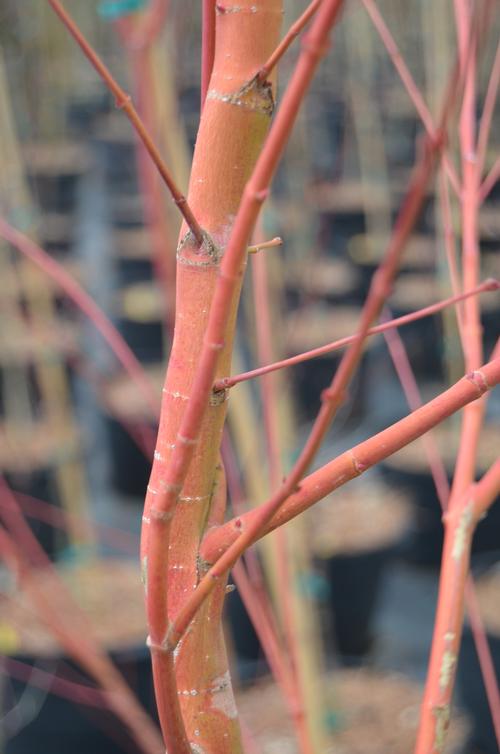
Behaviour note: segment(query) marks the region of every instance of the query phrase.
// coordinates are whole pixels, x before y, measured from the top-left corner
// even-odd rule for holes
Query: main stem
[[[165,383],[159,433],[144,515],[142,556],[147,585],[147,606],[156,694],[168,753],[192,751],[208,754],[236,754],[241,751],[240,733],[234,705],[220,619],[225,586],[223,579],[198,615],[174,655],[164,644],[168,623],[195,588],[200,578],[199,547],[210,513],[225,410],[225,393],[210,402],[201,421],[193,454],[175,511],[158,512],[157,500],[165,488],[166,471],[176,444],[193,444],[193,439],[178,433],[202,347],[212,297],[220,265],[240,201],[267,132],[274,104],[272,83],[258,83],[254,77],[278,43],[281,21],[281,0],[264,0],[258,5],[217,5],[215,59],[194,155],[188,200],[203,229],[205,241],[201,248],[185,226],[181,231],[178,250],[175,334]],[[239,285],[231,299],[231,316],[218,352],[218,376],[227,373],[230,362]],[[179,726],[179,705],[185,736]],[[217,504],[218,516],[225,514]]]

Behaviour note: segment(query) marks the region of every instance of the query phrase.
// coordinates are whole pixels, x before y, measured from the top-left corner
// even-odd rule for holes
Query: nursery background
[[[338,411],[315,456],[285,497],[301,496],[301,480],[312,472],[319,492],[293,513],[262,529],[219,590],[235,705],[225,673],[210,681],[209,694],[223,693],[212,728],[203,722],[202,687],[175,685],[186,729],[172,736],[170,690],[155,700],[150,659],[171,647],[154,639],[155,608],[145,608],[141,577],[157,588],[140,547],[141,526],[157,513],[143,513],[144,496],[157,494],[151,470],[184,436],[157,445],[161,398],[170,395],[180,417],[190,396],[164,384],[176,321],[176,265],[209,265],[185,248],[197,236],[209,249],[208,228],[190,222],[185,195],[205,224],[204,205],[222,203],[229,183],[207,177],[231,159],[234,137],[228,126],[226,153],[210,128],[197,138],[201,111],[214,104],[256,112],[264,95],[244,86],[230,95],[233,58],[251,56],[261,42],[244,39],[220,53],[238,16],[259,16],[260,5],[168,0],[25,0],[0,0],[0,754],[227,753],[268,754],[407,754],[419,742],[418,753],[496,754],[500,739],[500,466],[500,393],[492,388],[499,381],[500,175],[499,137],[500,15],[497,2],[458,0],[348,0],[340,5],[329,44],[314,49],[319,62],[249,241],[233,346],[210,396],[210,406],[227,408],[227,420],[210,436],[219,475],[210,490],[212,509],[197,520],[200,535],[218,529],[202,554],[226,548],[224,520],[239,524],[285,484],[334,391]],[[313,46],[315,24],[333,0],[286,1],[278,40],[294,29],[277,61],[253,72],[271,103],[264,114],[274,127],[300,61]],[[352,452],[352,474],[339,467],[335,484],[323,484],[320,470],[394,427],[404,438],[363,462]],[[172,625],[214,561],[197,552],[196,563],[168,562],[181,608]],[[444,536],[443,513],[449,499],[477,496],[479,509],[455,521],[438,594]],[[179,277],[177,318],[209,314],[203,283],[191,283],[189,306],[179,305],[184,285]],[[351,382],[330,386],[351,341],[362,346]],[[241,123],[252,169],[269,126]],[[428,664],[438,599],[443,611],[436,624],[447,638],[439,662]],[[426,427],[419,411],[444,393],[451,405]],[[427,721],[421,710],[425,681],[438,696]],[[212,649],[208,638],[190,663],[210,666]],[[477,392],[451,403],[466,373]],[[203,496],[184,489],[177,505],[193,509]],[[186,652],[188,618],[172,652]],[[243,744],[232,729],[237,707]],[[210,44],[215,45],[214,78],[210,81]],[[196,367],[177,356],[171,369]],[[209,607],[197,620],[219,620]],[[217,189],[202,201],[205,181]]]

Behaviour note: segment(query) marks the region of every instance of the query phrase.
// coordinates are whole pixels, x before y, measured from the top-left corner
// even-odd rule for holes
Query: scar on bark
[[[270,118],[274,111],[275,104],[272,89],[272,84],[268,81],[260,81],[257,75],[235,92],[229,93],[220,92],[214,89],[208,90],[207,99],[216,100],[235,106],[262,113]]]
[[[199,246],[191,230],[189,230],[180,241],[177,248],[177,260],[180,264],[197,267],[212,267],[218,265],[222,255],[222,251],[217,245],[211,236],[207,232],[203,230],[203,244]]]

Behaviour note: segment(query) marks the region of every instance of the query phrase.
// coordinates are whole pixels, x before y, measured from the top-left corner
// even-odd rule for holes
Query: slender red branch
[[[284,243],[281,237],[276,237],[268,241],[265,241],[251,245],[247,249],[247,254],[255,254],[263,250],[280,246]]]
[[[152,138],[136,110],[129,95],[124,91],[114,78],[109,70],[86,39],[75,22],[58,0],[47,0],[62,22],[78,44],[87,58],[115,97],[117,107],[124,111],[136,132],[157,168],[173,198],[199,246],[203,244],[203,232],[192,212],[185,197],[177,186],[172,176]]]
[[[11,657],[5,657],[0,665],[0,672],[33,686],[46,690],[50,693],[73,701],[78,704],[83,704],[100,709],[108,706],[105,693],[100,690],[69,680],[48,672],[39,667],[34,667]],[[0,541],[5,544],[5,539],[1,539],[4,531],[0,530]]]
[[[391,359],[404,392],[410,410],[414,411],[422,407],[422,398],[403,342],[397,330],[391,330],[384,335]],[[428,463],[441,507],[443,511],[447,508],[450,489],[447,473],[432,432],[427,432],[421,439],[427,458]]]
[[[237,214],[230,238],[222,260],[212,301],[202,349],[174,447],[164,473],[161,494],[156,495],[154,513],[155,519],[167,522],[176,506],[196,445],[201,419],[205,413],[214,380],[218,356],[224,345],[224,340],[233,296],[240,282],[240,270],[246,251],[249,235],[269,190],[269,184],[275,171],[298,112],[299,107],[322,55],[326,50],[326,41],[342,5],[342,0],[325,0],[307,37],[303,42],[303,49],[296,68],[247,186]],[[149,535],[149,565],[154,569],[165,560],[165,525],[161,527],[151,527]],[[165,595],[158,594],[158,605],[165,605]],[[171,646],[166,635],[161,641],[167,647]],[[162,575],[158,574],[158,579],[166,577],[162,570]]]
[[[242,382],[265,375],[274,371],[301,363],[307,360],[338,350],[356,340],[358,334],[354,334],[306,352],[236,375],[218,379],[214,384],[214,390],[218,391],[230,388]],[[475,289],[462,294],[458,294],[401,317],[388,319],[383,323],[367,330],[367,337],[394,329],[434,314],[469,297],[485,292],[498,290],[500,284],[495,280],[487,280]]]
[[[465,586],[465,599],[476,650],[483,679],[487,698],[496,738],[498,746],[500,743],[500,693],[494,664],[475,591],[470,575]]]
[[[421,92],[408,68],[402,55],[374,0],[363,0],[364,5],[372,21],[405,88],[419,115],[429,137],[433,137],[437,131],[431,114],[426,104]],[[446,171],[456,195],[460,196],[461,189],[460,182],[455,169],[448,155],[444,152],[443,160]]]
[[[257,592],[253,589],[245,569],[241,563],[236,563],[232,571],[235,582],[263,649],[271,670],[284,694],[291,711],[292,717],[296,708],[295,682],[282,649],[277,640],[277,631],[271,620],[266,608],[260,602]]]
[[[487,697],[494,725],[496,731],[500,731],[500,697],[491,654],[477,602],[473,580],[469,574],[465,584],[465,601],[469,616],[473,637],[483,674]],[[415,410],[422,405],[420,393],[406,353],[404,345],[397,331],[391,331],[385,335],[390,354],[411,410]],[[449,500],[450,489],[446,470],[437,446],[432,437],[432,433],[427,433],[422,440],[436,491],[442,510],[446,511]]]
[[[93,299],[73,277],[52,257],[39,246],[25,235],[10,225],[7,221],[0,217],[0,235],[53,280],[89,319],[100,333],[111,349],[127,373],[137,386],[154,416],[158,416],[159,408],[159,399],[153,386],[143,368],[123,338]]]
[[[82,516],[64,511],[56,505],[13,490],[13,492],[21,507],[25,516],[36,519],[57,528],[66,530],[68,517],[74,518],[75,522],[81,524],[87,523]],[[94,528],[101,534],[101,540],[110,546],[117,547],[132,556],[137,553],[137,539],[130,533],[105,524],[93,523]],[[8,507],[7,502],[0,497],[0,509]]]
[[[301,32],[319,8],[323,0],[313,0],[302,14],[292,25],[278,46],[257,74],[258,79],[263,82],[267,79],[270,73],[277,65],[295,39]]]
[[[134,41],[135,47],[145,48],[151,45],[163,30],[167,16],[169,5],[169,0],[150,0],[150,6],[146,15],[136,31],[136,36]]]
[[[460,64],[464,81],[464,93],[460,118],[459,130],[463,185],[461,201],[462,233],[462,273],[463,289],[477,284],[480,268],[478,233],[479,188],[480,178],[476,157],[476,82],[478,39],[478,16],[473,14],[473,9],[466,0],[454,0]],[[452,487],[450,506],[452,510],[455,501],[460,499],[474,479],[478,443],[486,404],[484,400],[475,405],[467,407],[463,414],[459,446]],[[470,371],[477,369],[482,360],[483,348],[479,306],[477,300],[469,299],[464,303],[463,316],[464,353],[466,369]]]
[[[259,510],[259,514],[224,554],[215,566],[210,569],[200,582],[196,590],[172,621],[167,632],[166,643],[172,647],[179,641],[191,620],[222,574],[226,572],[250,544],[261,536],[271,519],[278,516],[279,510],[297,487],[310,465],[338,408],[344,400],[346,387],[352,376],[361,356],[366,335],[372,321],[378,315],[390,289],[405,244],[418,217],[429,181],[432,174],[441,144],[445,126],[455,97],[458,80],[456,66],[451,76],[442,112],[440,130],[441,138],[426,144],[411,181],[383,262],[373,277],[368,296],[362,312],[357,337],[344,356],[329,388],[323,392],[320,410],[301,454],[281,487]],[[321,22],[322,14],[321,10],[316,20]]]
[[[301,752],[305,754],[314,750],[304,711],[304,706],[300,678],[299,656],[292,601],[292,580],[287,549],[287,532],[281,529],[276,532],[277,577],[280,585],[279,595],[282,623],[287,648],[291,662],[291,670],[295,703],[292,712],[292,716]],[[271,296],[269,288],[268,261],[265,255],[259,255],[252,262],[252,289],[256,319],[257,353],[260,361],[273,359],[274,351],[272,332]],[[278,406],[279,400],[278,385],[274,376],[266,376],[260,384],[268,462],[270,489],[278,487],[283,475],[280,440],[278,427],[279,423]],[[256,231],[256,237],[262,236],[262,222],[260,217]]]
[[[268,521],[267,514],[269,502],[263,504],[245,514],[226,523],[218,529],[207,532],[200,550],[202,558],[209,563],[215,563],[186,603],[172,624],[170,631],[170,642],[177,642],[216,581],[230,567],[241,552],[241,545],[253,540],[255,531],[261,537],[295,517],[331,492],[391,455],[420,436],[471,401],[476,400],[500,381],[500,360],[494,360],[472,374],[467,375],[448,390],[419,409],[385,430],[349,450],[301,481],[297,490],[288,497],[284,505]],[[262,528],[262,520],[267,522]]]
[[[453,294],[457,295],[462,289],[459,272],[457,268],[456,251],[456,242],[453,227],[450,198],[447,179],[442,168],[439,174],[439,203],[442,219],[445,251]],[[465,340],[463,324],[463,314],[462,307],[456,305],[456,311],[458,328],[462,350],[465,351]]]
[[[130,730],[141,749],[149,754],[159,754],[161,747],[157,730],[95,638],[86,616],[80,610],[23,518],[17,502],[4,480],[0,477],[0,487],[5,505],[0,509],[0,517],[9,531],[0,528],[0,551],[8,567],[16,574],[38,614],[56,639],[71,657],[83,667],[109,695],[109,700],[113,710]],[[38,574],[42,566],[48,580],[47,589],[42,589],[34,577],[34,571],[26,557],[29,552]]]
[[[481,175],[484,167],[491,124],[498,89],[500,82],[500,43],[498,43],[496,52],[489,80],[482,113],[479,125],[477,144],[477,170],[479,175]]]
[[[479,198],[480,204],[484,202],[493,188],[500,179],[500,156],[495,162],[490,171],[484,180],[480,187],[479,192]]]
[[[216,0],[202,0],[202,54],[201,77],[201,112],[205,102],[213,67],[215,54],[215,8]]]
[[[415,754],[441,753],[444,749],[451,709],[451,703],[463,625],[465,583],[467,578],[473,534],[478,521],[500,492],[500,459],[488,471],[479,482],[470,486],[463,494],[459,501],[450,506],[444,518],[445,533],[437,608],[431,652]]]

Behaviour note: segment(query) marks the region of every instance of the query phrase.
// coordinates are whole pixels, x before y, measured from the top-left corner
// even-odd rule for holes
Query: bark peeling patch
[[[472,500],[464,509],[462,513],[455,533],[452,551],[452,556],[455,561],[459,561],[464,553],[469,534],[469,530],[472,524],[474,507]]]
[[[440,677],[439,681],[441,689],[444,690],[448,686],[451,681],[452,677],[452,673],[457,661],[456,653],[446,650],[443,656],[440,673]]]
[[[234,93],[224,93],[214,89],[208,90],[207,99],[220,101],[228,104],[264,114],[270,118],[273,114],[275,106],[271,83],[268,81],[261,82],[256,75],[253,79],[246,83]]]
[[[258,12],[259,8],[255,5],[248,6],[234,5],[224,5],[221,3],[217,3],[215,7],[217,16],[218,15],[232,14],[239,13],[250,13],[254,14]]]
[[[191,741],[190,745],[190,749],[191,747],[192,754],[206,754],[205,750],[198,744],[196,743],[192,743]]]
[[[237,718],[238,714],[232,688],[231,684],[229,670],[221,676],[215,679],[211,687],[212,703],[213,708],[223,713],[227,718],[232,719]]]
[[[447,731],[449,726],[450,714],[450,707],[447,703],[446,705],[438,706],[433,709],[433,713],[436,720],[434,749],[436,753],[441,753],[444,749],[445,744]]]

